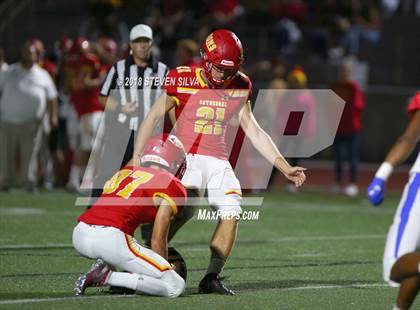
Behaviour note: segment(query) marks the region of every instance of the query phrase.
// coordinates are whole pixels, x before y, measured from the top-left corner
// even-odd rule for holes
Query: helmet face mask
[[[230,80],[234,77],[238,70],[236,69],[227,69],[222,67],[218,67],[218,66],[214,64],[210,64],[209,67],[209,73],[211,77],[213,84],[221,85],[222,84],[229,80]]]

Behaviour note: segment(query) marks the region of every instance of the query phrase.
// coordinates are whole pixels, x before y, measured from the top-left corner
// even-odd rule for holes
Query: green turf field
[[[353,200],[314,193],[302,193],[291,195],[284,192],[266,195],[263,207],[246,209],[260,210],[259,221],[241,222],[236,246],[225,270],[226,282],[238,294],[232,297],[201,295],[196,294],[196,288],[206,269],[209,255],[208,244],[216,221],[192,221],[179,232],[172,244],[185,256],[189,270],[186,294],[178,299],[170,299],[142,296],[126,296],[112,295],[95,288],[88,289],[86,296],[79,298],[73,297],[73,284],[78,275],[88,269],[91,262],[79,256],[71,247],[71,233],[81,208],[74,206],[75,197],[60,191],[33,195],[17,191],[0,197],[0,308],[27,309],[178,309],[200,308],[223,309],[392,309],[397,291],[383,284],[381,260],[386,233],[398,201],[398,196],[388,196],[385,204],[376,210],[362,198]],[[420,309],[420,301],[418,300],[412,309]]]

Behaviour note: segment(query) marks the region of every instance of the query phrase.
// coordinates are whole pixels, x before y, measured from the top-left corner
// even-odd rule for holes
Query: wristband
[[[380,167],[377,171],[375,175],[375,177],[377,177],[383,179],[384,181],[388,181],[387,180],[392,173],[393,171],[393,167],[390,163],[386,162],[383,162]]]

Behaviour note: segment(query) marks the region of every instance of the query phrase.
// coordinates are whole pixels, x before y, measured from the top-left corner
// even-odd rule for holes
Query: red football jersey
[[[103,110],[102,106],[100,104],[99,99],[100,87],[92,87],[87,89],[83,89],[81,79],[85,74],[89,74],[93,78],[99,78],[103,73],[99,58],[93,54],[88,54],[86,55],[82,55],[74,59],[69,63],[71,75],[71,86],[70,97],[72,102],[79,117],[83,116],[83,115]]]
[[[86,210],[77,220],[88,224],[106,226],[111,226],[119,229],[128,235],[133,235],[136,228],[140,225],[146,223],[153,223],[155,219],[159,205],[157,205],[157,198],[165,199],[170,205],[174,215],[178,212],[180,208],[186,201],[186,192],[179,179],[167,172],[151,168],[141,167],[132,167],[126,166],[115,174],[110,180],[105,183],[102,195],[93,206]]]
[[[252,85],[250,79],[244,74],[240,72],[221,89],[210,89],[205,83],[201,75],[202,67],[182,66],[170,71],[165,82],[165,88],[167,95],[173,98],[177,104],[175,111],[176,119],[176,135],[183,143],[185,148],[188,153],[205,155],[227,160],[228,156],[225,139],[227,124],[234,115],[239,112],[240,107],[250,99]]]
[[[409,103],[408,107],[408,111],[409,115],[412,115],[415,111],[420,110],[420,91],[417,91],[416,93]]]

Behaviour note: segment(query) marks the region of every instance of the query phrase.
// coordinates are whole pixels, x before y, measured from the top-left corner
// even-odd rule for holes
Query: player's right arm
[[[164,116],[166,112],[167,112],[176,106],[176,100],[164,93],[156,100],[151,109],[144,120],[140,125],[134,147],[133,158],[132,158],[134,166],[140,166],[140,156],[148,139],[152,136],[154,130],[158,124],[158,123]]]
[[[403,134],[398,138],[396,142],[388,153],[384,161],[376,173],[375,177],[369,185],[367,194],[370,201],[375,207],[383,201],[384,195],[385,183],[393,171],[393,168],[405,161],[410,154],[414,149],[420,139],[420,108],[413,115]]]
[[[158,181],[161,187],[158,192],[153,193],[153,198],[155,205],[159,208],[154,221],[151,243],[152,250],[167,259],[167,253],[168,233],[171,220],[179,211],[181,206],[185,204],[187,195],[185,189],[179,180],[168,174],[159,175]]]

